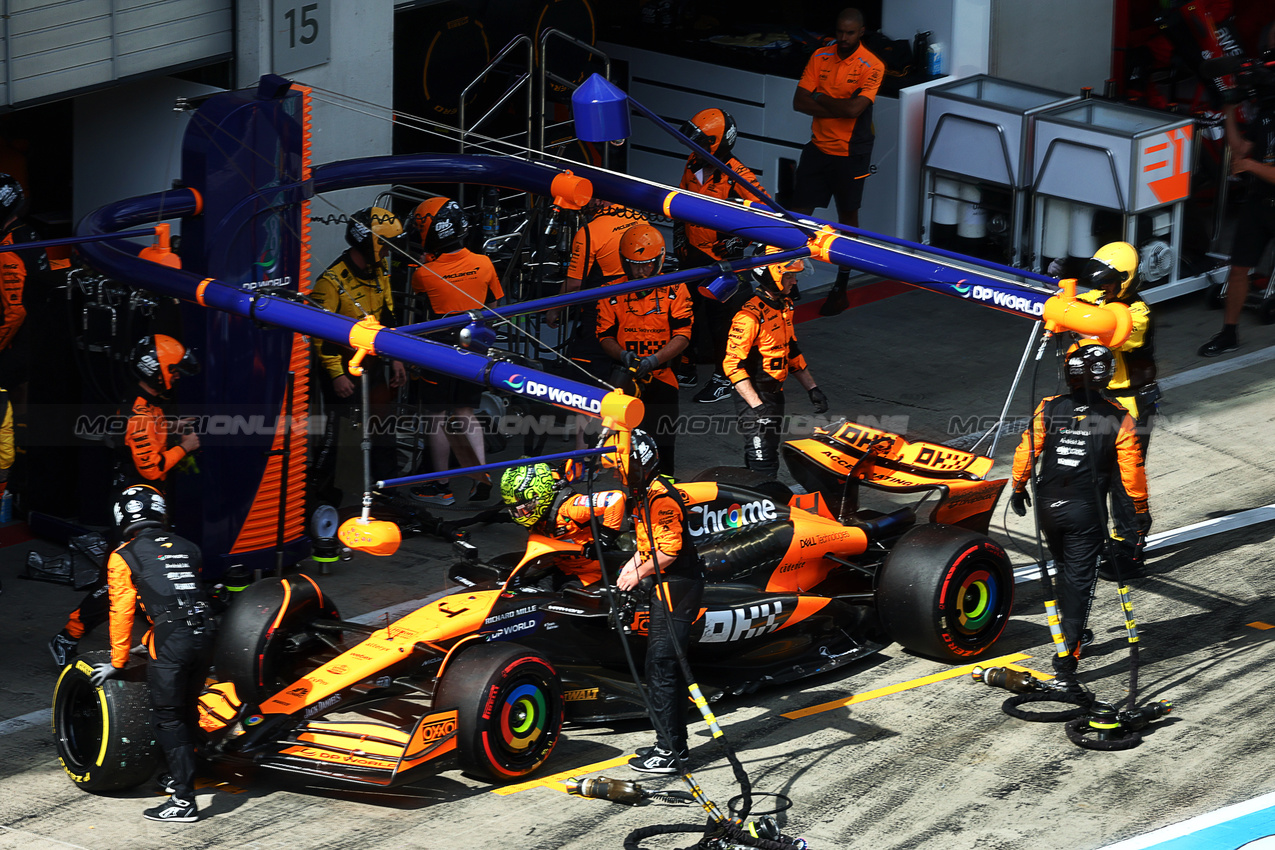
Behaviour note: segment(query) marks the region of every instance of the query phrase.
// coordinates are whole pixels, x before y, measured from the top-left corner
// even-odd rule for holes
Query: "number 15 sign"
[[[271,20],[272,32],[272,67],[275,74],[286,74],[302,69],[324,64],[329,61],[331,18],[330,10],[331,0],[274,0]]]

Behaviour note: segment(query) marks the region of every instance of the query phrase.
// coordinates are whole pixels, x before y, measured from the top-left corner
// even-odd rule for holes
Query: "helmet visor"
[[[1112,287],[1118,287],[1123,283],[1125,275],[1115,268],[1102,260],[1097,258],[1090,258],[1082,270],[1080,279],[1083,284],[1094,289],[1106,289]]]

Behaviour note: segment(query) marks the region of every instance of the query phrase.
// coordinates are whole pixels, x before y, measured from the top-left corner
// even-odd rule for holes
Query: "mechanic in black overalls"
[[[1052,659],[1059,683],[1078,688],[1075,678],[1081,646],[1093,639],[1085,628],[1106,532],[1106,502],[1115,471],[1134,505],[1136,521],[1140,530],[1151,527],[1146,480],[1133,417],[1124,408],[1100,395],[1113,374],[1114,360],[1110,349],[1098,344],[1073,346],[1066,356],[1064,368],[1070,393],[1041,400],[1014,456],[1011,508],[1021,517],[1032,503],[1025,488],[1038,456],[1041,464],[1035,487],[1039,524],[1053,558],[1060,585],[1061,628],[1070,652]]]
[[[656,732],[656,745],[638,749],[628,766],[637,771],[658,774],[679,773],[679,764],[689,758],[685,708],[688,687],[677,659],[677,649],[686,654],[691,627],[698,615],[705,582],[699,559],[685,532],[685,519],[680,497],[669,490],[666,478],[657,478],[659,458],[654,438],[637,429],[631,435],[629,478],[637,551],[622,567],[615,586],[622,591],[632,591],[648,576],[654,577],[656,558],[664,584],[652,587],[645,668],[647,691]],[[667,603],[671,618],[656,607]]]
[[[197,545],[168,531],[165,498],[152,486],[138,485],[126,488],[115,503],[114,516],[123,544],[111,554],[107,566],[110,606],[111,660],[95,666],[90,680],[98,687],[121,675],[129,657],[136,606],[139,598],[152,627],[145,640],[150,652],[148,679],[156,738],[168,764],[169,774],[159,780],[172,797],[158,806],[144,811],[146,820],[189,823],[199,819],[194,792],[195,760],[193,737],[197,716],[196,698],[203,687],[211,657],[215,627],[209,611],[209,598],[200,580],[201,554]]]

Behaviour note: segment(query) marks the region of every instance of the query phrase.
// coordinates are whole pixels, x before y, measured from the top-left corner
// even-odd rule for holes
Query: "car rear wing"
[[[841,421],[817,430],[810,438],[784,442],[782,452],[793,478],[807,490],[820,493],[832,514],[844,523],[859,509],[858,486],[862,484],[878,490],[901,494],[910,493],[939,496],[929,516],[929,522],[957,525],[986,534],[993,506],[1008,479],[985,479],[994,462],[992,458],[925,441],[910,442],[899,435],[853,422]]]

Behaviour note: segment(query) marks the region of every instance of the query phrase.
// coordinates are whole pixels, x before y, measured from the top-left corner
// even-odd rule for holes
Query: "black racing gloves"
[[[829,409],[829,400],[825,393],[816,386],[809,390],[809,396],[815,414],[825,414]]]
[[[1026,490],[1015,490],[1012,494],[1010,500],[1010,507],[1018,517],[1022,517],[1026,515],[1028,508],[1033,504]]]
[[[660,364],[655,354],[642,357],[631,351],[625,353],[624,366],[633,371],[637,379],[643,379],[652,372],[659,368]]]

